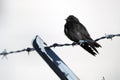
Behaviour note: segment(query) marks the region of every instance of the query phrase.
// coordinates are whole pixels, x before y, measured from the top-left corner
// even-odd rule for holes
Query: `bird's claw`
[[[87,41],[83,40],[79,40],[79,44],[81,45],[85,43]]]

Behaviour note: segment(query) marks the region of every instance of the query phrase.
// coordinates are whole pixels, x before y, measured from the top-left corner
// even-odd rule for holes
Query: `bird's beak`
[[[64,20],[66,21],[71,21],[68,19],[68,18]]]

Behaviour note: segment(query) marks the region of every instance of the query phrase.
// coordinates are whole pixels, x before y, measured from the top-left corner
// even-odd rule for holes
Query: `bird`
[[[76,42],[77,43],[81,43],[80,46],[94,56],[95,56],[99,53],[96,48],[102,47],[101,46],[101,45],[94,41],[91,37],[84,25],[80,22],[78,18],[73,15],[69,15],[65,20],[66,20],[66,22],[64,26],[64,32],[67,37],[72,41],[74,42],[72,43]],[[85,42],[85,41],[89,41],[90,42]]]

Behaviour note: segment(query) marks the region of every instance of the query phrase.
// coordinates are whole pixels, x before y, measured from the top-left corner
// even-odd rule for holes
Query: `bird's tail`
[[[86,43],[85,43],[80,46],[85,49],[87,51],[94,56],[98,54],[99,53],[96,48],[97,47],[101,47],[101,45],[95,42],[90,44]]]
[[[101,47],[101,45],[96,42],[93,42],[93,46],[97,47]]]
[[[82,49],[83,48],[87,51],[94,56],[96,56],[98,52],[95,48],[94,47],[95,51],[94,52],[93,48],[86,43],[85,44],[81,44]],[[96,50],[97,52],[95,52]]]

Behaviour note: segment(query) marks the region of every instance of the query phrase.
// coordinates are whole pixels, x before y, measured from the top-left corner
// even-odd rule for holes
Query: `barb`
[[[120,35],[120,34],[110,34],[103,36],[94,40],[94,41],[87,40],[83,40],[81,43],[81,41],[78,43],[75,42],[71,43],[61,44],[55,43],[49,46],[45,46],[48,48],[50,48],[55,47],[53,48],[57,47],[70,46],[80,45],[84,43],[85,41],[85,43],[88,42],[86,43],[96,42],[103,39],[112,39],[114,37],[119,37]],[[6,57],[8,54],[17,53],[24,52],[24,51],[28,52],[29,55],[29,52],[36,50],[33,48],[29,48],[28,46],[28,48],[20,50],[7,52],[6,48],[2,53],[0,53],[0,55],[3,55],[1,56],[8,58]]]
[[[118,36],[119,38],[120,34],[109,34],[107,35],[106,35],[102,37],[96,39],[93,41],[98,41],[102,39],[112,39],[114,37]]]

